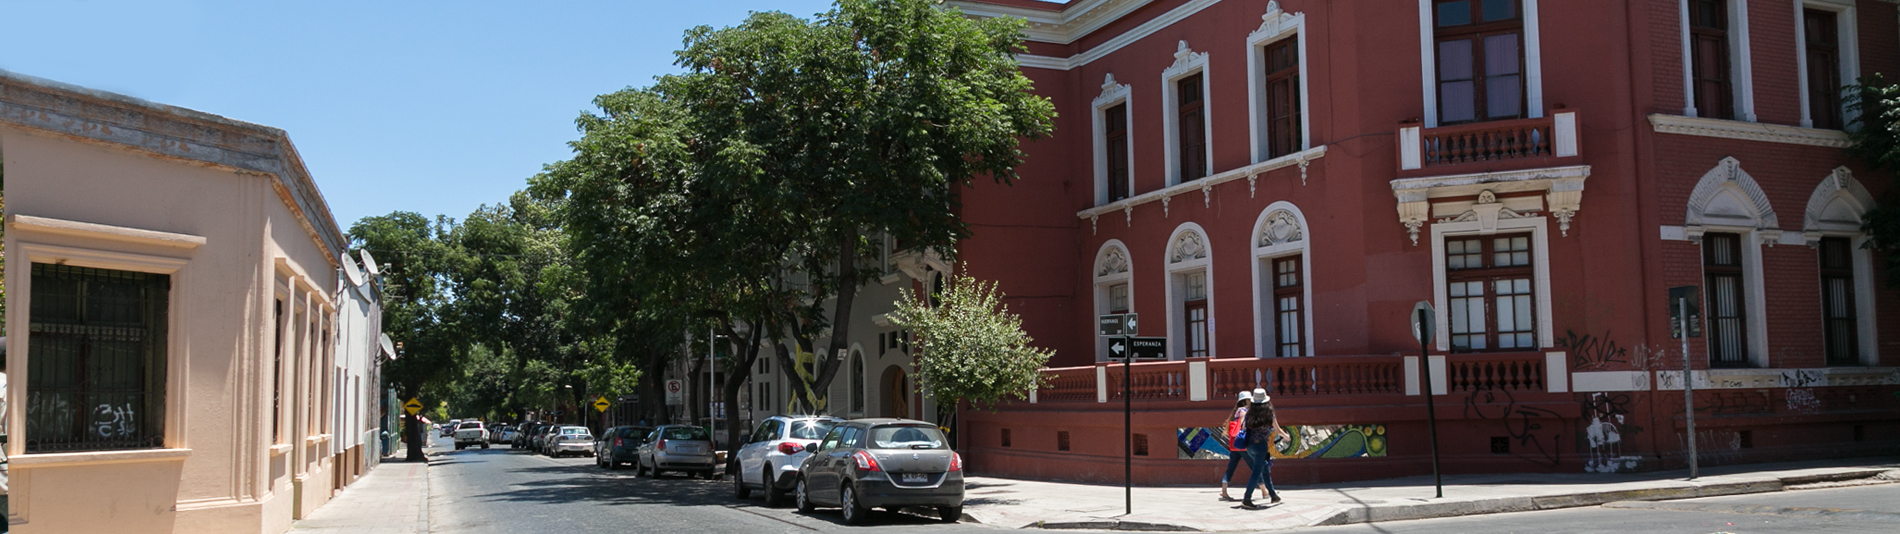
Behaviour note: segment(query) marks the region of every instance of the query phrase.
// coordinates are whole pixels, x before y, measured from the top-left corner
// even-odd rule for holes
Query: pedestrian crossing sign
[[[411,415],[416,415],[424,408],[417,398],[412,398],[403,405],[406,412]]]
[[[592,404],[598,411],[603,412],[609,409],[610,403],[604,396],[600,396]]]

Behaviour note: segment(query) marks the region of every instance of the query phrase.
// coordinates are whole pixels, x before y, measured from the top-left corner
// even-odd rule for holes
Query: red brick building
[[[972,468],[1007,476],[1120,481],[1122,367],[1103,365],[1106,343],[1095,335],[1098,314],[1138,312],[1143,334],[1167,336],[1168,361],[1134,365],[1136,480],[1149,483],[1208,483],[1218,478],[1193,428],[1219,425],[1237,390],[1269,389],[1284,422],[1312,430],[1282,449],[1276,478],[1293,483],[1427,473],[1429,444],[1420,373],[1432,371],[1446,472],[1573,472],[1674,469],[1686,465],[1682,345],[1671,333],[1670,287],[1697,287],[1689,354],[1702,465],[1900,452],[1900,293],[1886,287],[1883,259],[1861,248],[1860,216],[1893,179],[1845,156],[1843,88],[1861,74],[1900,73],[1900,17],[1893,2],[1869,0],[1434,0],[1359,2],[1232,0],[952,0],[971,16],[1025,17],[1029,41],[1022,68],[1060,112],[1055,137],[1027,144],[1021,183],[966,190],[964,216],[977,233],[958,249],[968,273],[1000,283],[1038,344],[1057,349],[1052,384],[1029,401],[966,415],[965,437]],[[1435,308],[1435,345],[1422,366],[1408,317],[1419,300]]]

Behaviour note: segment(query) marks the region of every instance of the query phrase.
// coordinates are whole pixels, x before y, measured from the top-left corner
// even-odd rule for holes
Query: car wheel
[[[840,498],[844,523],[855,526],[864,524],[870,514],[870,510],[862,505],[858,500],[854,486],[846,483],[841,489]]]
[[[795,495],[795,499],[797,510],[801,513],[809,513],[815,510],[815,506],[810,499],[806,481],[802,476],[796,481]]]
[[[734,486],[734,497],[740,500],[746,500],[750,498],[751,490],[745,484],[741,476],[734,476],[733,482]]]
[[[962,514],[962,506],[942,506],[937,508],[940,517],[940,521],[949,523],[953,523],[959,521]]]
[[[465,445],[458,443],[456,444],[455,445],[455,450],[463,450]]]
[[[778,507],[783,505],[786,497],[785,490],[777,486],[771,475],[771,471],[768,465],[766,470],[761,474],[761,478],[765,491],[765,499],[767,507]]]

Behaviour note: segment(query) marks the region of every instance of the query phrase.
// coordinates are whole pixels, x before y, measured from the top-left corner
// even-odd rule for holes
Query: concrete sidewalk
[[[1205,487],[1138,487],[1133,490],[1134,513],[1124,516],[1124,489],[1120,486],[1044,482],[984,477],[968,477],[964,516],[985,524],[1014,528],[1066,528],[1107,530],[1251,531],[1589,506],[1618,501],[1646,501],[1780,491],[1795,486],[1836,483],[1876,483],[1900,480],[1900,457],[1725,466],[1702,469],[1700,478],[1688,482],[1686,471],[1633,474],[1531,474],[1444,476],[1444,498],[1435,498],[1431,476],[1310,486],[1278,486],[1284,502],[1262,510],[1243,510],[1238,502],[1220,502],[1217,482]],[[1232,487],[1229,493],[1239,499],[1242,488]],[[1264,504],[1265,498],[1256,493],[1256,502]]]
[[[406,462],[398,455],[384,461],[308,517],[293,524],[292,532],[303,534],[416,534],[429,532],[428,499],[429,495],[428,466],[427,462]]]

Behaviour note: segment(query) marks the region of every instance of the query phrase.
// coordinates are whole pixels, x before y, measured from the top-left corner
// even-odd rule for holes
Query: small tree
[[[938,424],[947,428],[953,428],[955,409],[959,401],[980,408],[991,408],[1007,396],[1026,398],[1029,391],[1045,384],[1048,378],[1040,372],[1054,354],[1054,350],[1029,346],[1033,340],[1021,327],[1021,319],[1000,302],[1004,295],[993,281],[986,284],[966,275],[958,275],[935,300],[917,297],[907,289],[902,291],[892,322],[913,332],[922,343],[916,363],[920,390],[938,400]]]
[[[1900,287],[1900,192],[1892,189],[1891,173],[1900,169],[1900,85],[1887,84],[1879,74],[1860,78],[1859,84],[1849,89],[1848,108],[1860,112],[1851,122],[1849,154],[1866,161],[1874,174],[1888,177],[1887,190],[1875,206],[1863,215],[1863,229],[1870,237],[1866,247],[1887,252],[1887,282],[1890,287]]]

